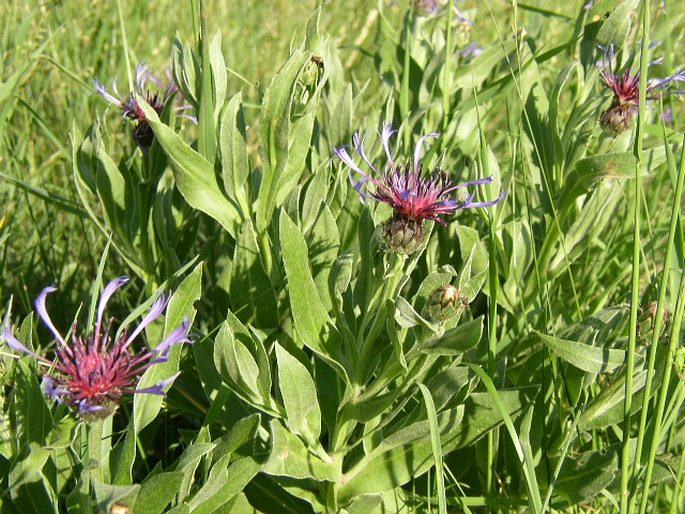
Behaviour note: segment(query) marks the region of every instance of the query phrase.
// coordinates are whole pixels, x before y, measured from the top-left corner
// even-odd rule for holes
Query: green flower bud
[[[415,252],[422,246],[425,236],[424,221],[420,219],[412,219],[403,217],[400,215],[396,215],[381,224],[377,233],[382,245],[388,250],[400,254],[411,254]]]
[[[455,286],[449,284],[440,287],[432,292],[428,300],[427,310],[430,321],[435,322],[442,322],[460,315],[468,304],[468,298],[461,293]]]

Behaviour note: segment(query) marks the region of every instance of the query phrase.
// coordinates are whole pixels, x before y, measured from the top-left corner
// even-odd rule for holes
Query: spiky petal
[[[440,137],[437,132],[431,132],[419,138],[411,160],[405,163],[398,163],[393,156],[390,147],[390,139],[398,131],[393,129],[391,124],[386,123],[379,135],[386,159],[384,167],[373,165],[365,152],[364,145],[365,136],[357,132],[353,135],[352,147],[361,158],[361,163],[356,162],[349,154],[346,147],[333,148],[334,153],[350,170],[350,181],[363,199],[370,197],[387,204],[393,208],[394,213],[379,229],[380,240],[393,252],[409,254],[419,249],[424,241],[424,222],[429,219],[445,226],[445,217],[461,209],[479,207],[486,207],[496,204],[505,196],[503,192],[496,200],[481,202],[474,201],[475,193],[458,195],[457,190],[491,182],[490,177],[462,183],[454,185],[446,172],[437,169],[430,175],[423,175],[422,155],[424,144],[427,139]],[[364,189],[370,183],[374,186],[368,194]],[[363,167],[367,167],[373,174],[365,172]],[[383,168],[384,172],[380,173],[376,170]]]
[[[494,201],[474,202],[474,193],[457,198],[455,192],[459,189],[492,182],[492,177],[475,180],[454,185],[446,172],[437,168],[431,175],[423,175],[422,153],[424,144],[427,139],[440,137],[437,132],[432,132],[421,137],[416,144],[412,160],[404,164],[396,163],[390,148],[390,139],[397,131],[392,128],[391,124],[385,124],[380,135],[381,142],[387,159],[383,173],[374,176],[366,172],[362,168],[349,154],[345,146],[332,149],[336,155],[351,170],[350,179],[362,197],[370,196],[377,200],[390,205],[399,217],[414,220],[433,220],[443,225],[447,224],[444,218],[460,209],[491,206],[499,202],[504,197],[503,193]],[[363,147],[364,137],[357,132],[353,135],[353,147],[362,160],[374,174],[379,167],[372,165]],[[374,187],[368,196],[361,188],[370,182]],[[359,180],[354,180],[352,172],[358,176]]]
[[[144,99],[159,116],[163,112],[167,105],[178,92],[178,88],[171,77],[166,85],[151,72],[146,64],[142,63],[137,66],[135,88],[127,97],[121,97],[116,87],[116,83],[111,84],[114,94],[110,94],[102,83],[94,79],[94,88],[105,100],[121,109],[123,117],[136,122],[136,126],[134,130],[134,138],[139,147],[145,151],[149,149],[154,139],[154,134],[136,97],[136,94]],[[181,113],[192,107],[190,105],[177,103],[173,109]],[[192,116],[181,114],[180,116],[195,120]],[[147,84],[153,83],[156,89],[150,89]]]
[[[103,327],[103,318],[106,305],[112,295],[128,281],[128,277],[120,277],[107,284],[99,300],[96,323],[88,335],[79,334],[74,324],[69,343],[61,335],[52,322],[45,306],[46,296],[57,289],[53,287],[47,287],[40,293],[36,301],[36,309],[43,322],[51,331],[58,344],[55,350],[56,362],[52,362],[30,350],[14,336],[9,326],[3,327],[3,336],[8,346],[15,351],[33,356],[41,363],[54,370],[54,375],[45,374],[43,378],[43,389],[46,395],[73,408],[82,418],[89,419],[107,417],[115,410],[122,395],[137,393],[164,394],[165,389],[177,375],[144,389],[136,389],[137,381],[144,371],[153,365],[168,360],[170,348],[174,345],[191,342],[188,337],[190,322],[185,320],[154,348],[133,352],[130,348],[131,344],[147,325],[162,315],[168,303],[167,297],[163,294],[153,303],[152,308],[129,336],[126,328],[114,342],[111,337],[112,319]]]
[[[604,84],[613,94],[611,106],[600,115],[600,124],[605,131],[613,135],[617,135],[629,128],[633,117],[638,110],[639,102],[639,91],[640,75],[639,71],[634,72],[630,69],[626,69],[623,73],[614,73],[616,51],[613,45],[601,47],[602,57],[596,64]],[[661,79],[651,79],[647,81],[646,91],[648,100],[655,100],[658,92],[674,94],[681,94],[681,91],[674,91],[669,89],[674,82],[685,81],[685,70],[682,69],[672,75]],[[659,63],[655,61],[649,64]]]

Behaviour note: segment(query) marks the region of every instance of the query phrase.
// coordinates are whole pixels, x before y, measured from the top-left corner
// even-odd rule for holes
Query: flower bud
[[[113,504],[112,505],[109,510],[109,514],[131,514],[132,512],[131,508],[126,504],[122,502],[117,502]]]
[[[424,224],[423,220],[417,219],[406,218],[400,215],[395,215],[382,223],[377,233],[382,245],[388,250],[400,254],[411,254],[415,252],[422,246],[425,236]]]
[[[455,286],[449,284],[440,287],[432,292],[428,300],[427,310],[429,319],[434,322],[442,322],[460,315],[468,303],[468,298],[461,293]]]
[[[600,125],[604,132],[612,136],[616,136],[629,129],[632,123],[632,119],[635,112],[635,108],[629,105],[615,104],[611,104],[613,105],[602,113],[600,119]]]

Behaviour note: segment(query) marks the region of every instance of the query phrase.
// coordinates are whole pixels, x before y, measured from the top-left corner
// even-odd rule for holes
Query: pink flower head
[[[3,327],[3,335],[9,347],[16,351],[31,355],[41,363],[56,371],[53,375],[43,374],[43,388],[47,395],[73,408],[85,419],[108,417],[116,408],[123,394],[144,393],[164,395],[166,387],[172,383],[178,374],[172,376],[148,388],[137,389],[136,385],[141,374],[152,365],[166,361],[172,345],[191,342],[188,337],[189,321],[185,320],[154,348],[133,352],[130,347],[135,338],[152,322],[162,315],[170,299],[163,294],[159,296],[136,328],[129,334],[126,328],[113,343],[111,333],[113,319],[103,327],[103,317],[106,304],[115,291],[128,282],[128,277],[120,277],[107,284],[99,300],[96,323],[91,333],[87,335],[78,335],[76,324],[72,325],[70,342],[66,340],[57,329],[48,314],[45,305],[47,295],[55,291],[56,287],[45,287],[35,301],[36,311],[57,342],[55,353],[57,360],[53,362],[30,350],[15,337],[9,327]]]
[[[351,157],[345,147],[333,148],[337,156],[354,172],[362,178],[355,182],[350,173],[350,179],[357,191],[364,197],[369,196],[362,191],[362,186],[369,181],[375,187],[370,196],[389,205],[394,209],[395,215],[403,219],[415,221],[432,220],[443,225],[447,224],[443,217],[452,214],[460,209],[491,206],[497,203],[504,197],[504,192],[495,200],[483,202],[474,201],[475,193],[468,195],[456,195],[458,189],[493,182],[491,177],[466,182],[454,185],[446,172],[437,168],[432,175],[423,175],[423,166],[421,162],[422,147],[426,139],[440,136],[435,131],[421,137],[415,147],[413,160],[403,164],[395,163],[389,148],[389,138],[397,132],[387,123],[380,134],[381,140],[387,159],[383,173],[379,173],[367,157],[363,145],[365,137],[357,132],[353,135],[353,147],[367,167],[371,169],[375,176],[366,173]]]
[[[122,97],[118,91],[114,81],[112,85],[113,95],[109,93],[104,85],[98,81],[94,79],[94,89],[107,101],[121,109],[123,117],[138,122],[134,131],[134,139],[141,149],[147,151],[150,147],[154,139],[154,134],[136,98],[136,94],[144,98],[159,116],[163,112],[168,102],[179,92],[174,80],[169,77],[166,87],[162,81],[149,71],[148,66],[142,63],[137,66],[135,89],[127,97]],[[182,112],[192,107],[186,104],[177,104],[173,109]],[[192,116],[181,114],[182,117],[195,120]],[[154,84],[155,90],[148,87],[149,83]]]
[[[634,72],[629,68],[619,75],[613,72],[615,62],[615,49],[613,45],[599,48],[602,50],[602,58],[596,65],[605,86],[611,90],[613,97],[611,106],[601,114],[600,123],[603,129],[612,134],[617,134],[627,129],[639,105],[639,90],[640,74],[638,70]],[[685,80],[685,70],[680,70],[672,75],[661,79],[649,79],[646,86],[647,100],[654,100],[658,98],[657,92],[681,94],[683,92],[669,90],[672,83]],[[657,60],[649,64],[655,64],[661,62]]]

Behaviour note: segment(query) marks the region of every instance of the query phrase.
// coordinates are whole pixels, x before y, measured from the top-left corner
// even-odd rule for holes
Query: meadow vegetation
[[[265,513],[478,512],[685,512],[685,348],[683,341],[685,239],[683,235],[685,15],[680,1],[616,0],[575,1],[423,0],[111,2],[12,0],[0,4],[0,302],[0,505],[3,512]]]

